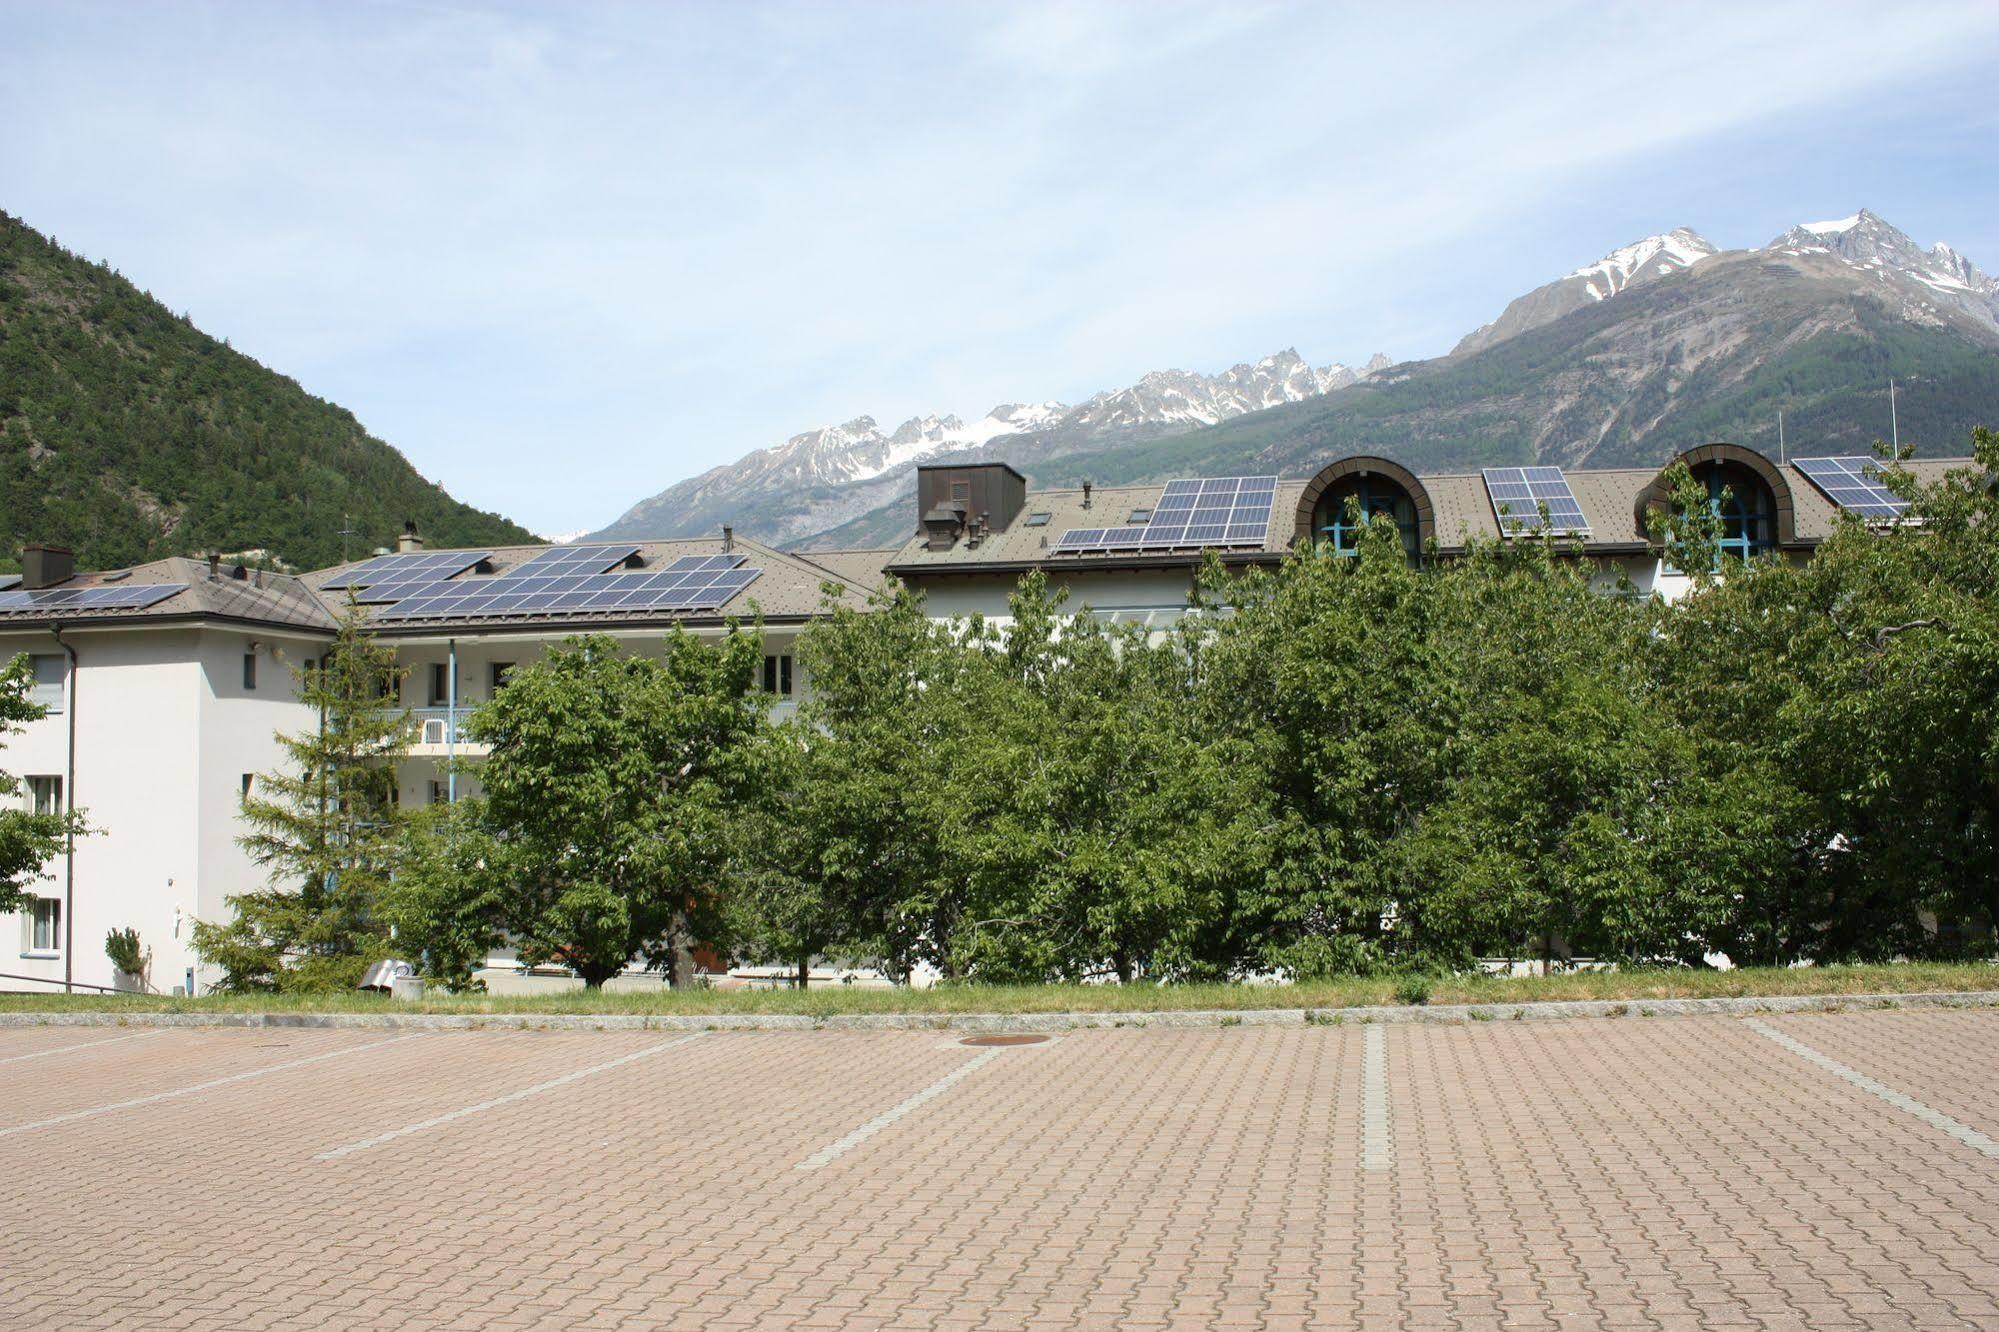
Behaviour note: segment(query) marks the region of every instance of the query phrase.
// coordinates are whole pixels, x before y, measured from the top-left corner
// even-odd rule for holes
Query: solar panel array
[[[698,611],[718,609],[760,576],[761,569],[743,567],[744,555],[687,556],[659,570],[609,573],[525,573],[518,569],[502,577],[461,582],[441,582],[411,595],[378,614],[382,621],[439,618],[492,617],[578,612],[657,611]]]
[[[450,578],[490,557],[491,551],[430,551],[426,552],[404,552],[379,556],[338,574],[321,585],[323,589],[340,589],[378,586],[389,581],[416,584]]]
[[[576,574],[595,574],[611,572],[639,553],[638,545],[600,545],[561,546],[542,551],[507,572],[506,576]]]
[[[1891,522],[1901,518],[1907,502],[1887,489],[1880,480],[1878,459],[1863,455],[1796,458],[1792,464],[1840,507],[1871,521]]]
[[[153,605],[186,589],[188,584],[170,583],[19,590],[0,592],[0,614],[22,614],[53,610],[140,609]]]
[[[1276,483],[1276,477],[1239,477],[1235,478],[1178,479],[1168,482],[1147,523],[1110,528],[1066,530],[1053,548],[1054,553],[1093,551],[1164,550],[1181,547],[1260,546],[1266,542]]]
[[[1547,466],[1484,469],[1483,478],[1501,531],[1512,536],[1532,529],[1569,534],[1587,534],[1591,528],[1561,469]],[[1544,504],[1548,512],[1544,530],[1540,510]]]

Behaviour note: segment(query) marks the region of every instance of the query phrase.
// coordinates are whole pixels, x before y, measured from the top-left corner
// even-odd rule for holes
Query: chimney
[[[402,553],[421,551],[424,547],[423,540],[418,534],[414,520],[407,520],[397,543],[397,552]]]
[[[51,587],[67,581],[74,575],[74,555],[70,549],[51,545],[32,544],[24,546],[22,554],[22,590],[33,590]]]
[[[1082,491],[1083,497],[1082,506],[1086,511],[1092,507],[1092,482],[1086,479],[1082,484]]]
[[[207,557],[208,572],[207,576],[210,581],[219,581],[221,558],[219,552],[210,552]]]
[[[733,529],[732,525],[724,524],[722,530],[722,549],[726,552],[733,552],[734,548]]]

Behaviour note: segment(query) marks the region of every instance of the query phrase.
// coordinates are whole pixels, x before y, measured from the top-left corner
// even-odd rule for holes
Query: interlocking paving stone
[[[1728,1017],[1572,1021],[1075,1031],[1047,1045],[974,1052],[922,1032],[722,1032],[667,1049],[663,1032],[442,1032],[362,1051],[393,1033],[329,1030],[178,1030],[121,1046],[0,1067],[0,1128],[346,1049],[349,1054],[0,1140],[0,1205],[10,1219],[0,1278],[0,1326],[147,1326],[1284,1327],[1999,1327],[1999,1171],[1975,1150]],[[1999,1088],[1999,1011],[1855,1012],[1765,1019],[1829,1058],[1988,1133]],[[0,1032],[0,1057],[83,1040],[81,1032]],[[1378,1064],[1386,1103],[1367,1111],[1364,1070]],[[1366,1169],[1370,1125],[1393,1149]],[[806,1173],[797,1164],[841,1141],[847,1148]],[[319,1154],[372,1139],[369,1149],[326,1161]]]

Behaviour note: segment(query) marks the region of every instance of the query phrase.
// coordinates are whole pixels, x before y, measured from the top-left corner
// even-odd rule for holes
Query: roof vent
[[[1092,506],[1092,495],[1093,485],[1091,481],[1085,479],[1082,484],[1082,508],[1088,511]]]
[[[219,552],[212,552],[207,555],[207,576],[210,581],[219,581],[221,558]]]
[[[722,551],[727,552],[733,552],[734,546],[733,525],[724,524],[722,530]]]

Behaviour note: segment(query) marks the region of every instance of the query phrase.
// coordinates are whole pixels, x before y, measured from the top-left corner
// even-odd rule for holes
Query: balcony
[[[463,729],[471,708],[461,705],[455,713],[444,707],[410,708],[417,729],[409,751],[411,757],[444,758],[454,755],[461,757],[482,757],[490,751],[490,746],[465,739]]]

